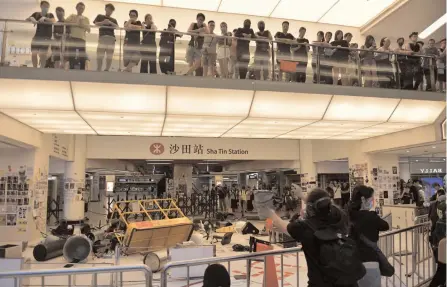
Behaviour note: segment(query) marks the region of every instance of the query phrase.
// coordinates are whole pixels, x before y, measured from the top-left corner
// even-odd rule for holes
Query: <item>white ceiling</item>
[[[0,111],[17,120],[45,133],[154,136],[215,137],[304,139],[329,139],[358,140],[409,129],[433,123],[446,106],[444,101],[431,101],[317,94],[267,92],[263,91],[235,90],[100,83],[40,81],[36,80],[0,79]],[[41,90],[42,86],[53,88]]]
[[[421,32],[446,13],[446,0],[409,0],[398,9],[372,26],[367,29],[362,31],[363,34],[370,34],[381,37],[386,36],[392,38],[394,43],[398,37],[403,37],[407,42],[409,34],[414,31]],[[446,27],[444,24],[443,26],[425,39],[424,40],[425,42],[432,37],[438,41],[441,39],[446,37]]]
[[[242,1],[238,0],[104,0],[104,2],[119,2],[145,4],[159,6],[191,9],[205,11],[212,11],[225,13],[240,14],[256,16],[286,19],[324,23],[360,27],[372,19],[394,2],[403,0],[296,0],[246,0]],[[346,15],[346,18],[340,15]]]
[[[395,149],[393,150],[387,151],[384,153],[391,154],[396,154],[401,156],[410,157],[416,157],[420,156],[429,157],[446,157],[446,142],[433,142],[433,143],[416,146],[404,148]]]

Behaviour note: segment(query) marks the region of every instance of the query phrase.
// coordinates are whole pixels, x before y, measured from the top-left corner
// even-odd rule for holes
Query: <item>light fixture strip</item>
[[[72,81],[69,81],[70,93],[72,100],[73,104],[73,108],[74,110],[78,115],[92,130],[96,135],[100,135],[98,133],[90,124],[85,118],[81,116],[81,114],[77,111],[74,96],[72,84]]]
[[[272,10],[269,14],[268,16],[270,19],[271,16],[282,1],[283,0],[278,0],[278,1]]]

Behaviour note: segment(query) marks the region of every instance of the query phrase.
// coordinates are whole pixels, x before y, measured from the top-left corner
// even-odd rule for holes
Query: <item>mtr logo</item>
[[[150,146],[150,152],[154,155],[159,155],[163,154],[165,149],[164,148],[163,144],[159,143],[155,143]]]

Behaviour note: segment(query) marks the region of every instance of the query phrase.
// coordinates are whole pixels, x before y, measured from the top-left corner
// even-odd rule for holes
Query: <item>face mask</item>
[[[44,6],[41,10],[43,15],[46,15],[49,9],[45,7]]]
[[[249,29],[251,26],[252,25],[248,23],[244,23],[244,28],[245,28]]]
[[[262,32],[265,30],[265,26],[263,25],[258,25],[259,30]]]

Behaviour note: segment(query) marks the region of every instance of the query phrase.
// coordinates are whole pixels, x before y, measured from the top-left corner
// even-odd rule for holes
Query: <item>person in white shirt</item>
[[[209,32],[207,36],[204,37],[204,41],[202,53],[203,77],[207,77],[209,73],[213,78],[216,74],[217,49],[217,43],[218,39],[214,33],[215,26],[215,22],[211,19],[208,23],[208,28]]]
[[[334,195],[334,203],[339,206],[341,206],[342,205],[342,201],[341,186],[339,182],[335,182]]]

